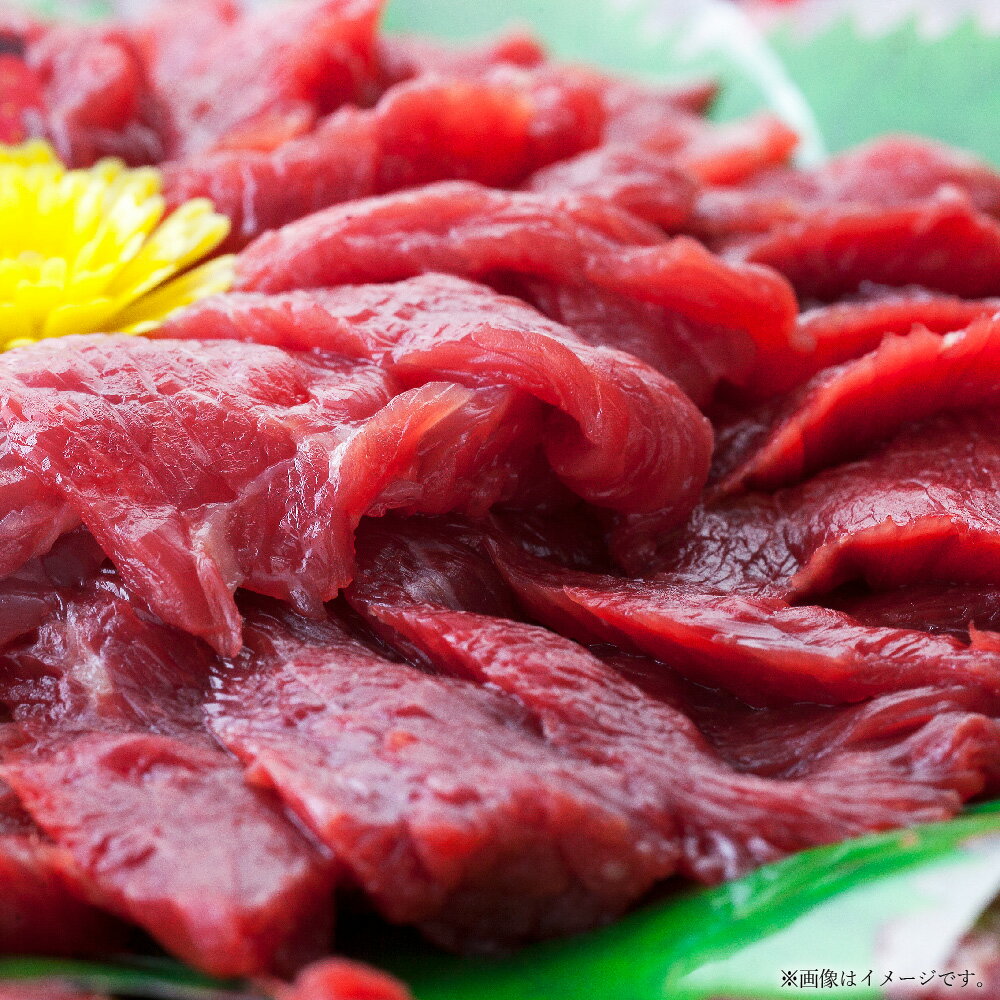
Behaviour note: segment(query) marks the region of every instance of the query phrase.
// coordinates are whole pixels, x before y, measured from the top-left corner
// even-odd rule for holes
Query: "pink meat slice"
[[[740,460],[721,486],[725,492],[745,488],[772,489],[793,484],[821,469],[864,453],[867,449],[911,423],[943,411],[995,406],[1000,399],[1000,319],[977,320],[967,329],[942,336],[920,327],[905,337],[887,336],[872,353],[819,373],[783,405],[763,441]]]
[[[534,626],[420,605],[405,607],[369,605],[369,613],[421,647],[437,668],[495,686],[517,698],[536,714],[550,743],[624,775],[632,802],[656,823],[680,827],[686,872],[699,880],[712,882],[732,878],[761,863],[807,847],[871,831],[954,814],[964,796],[982,791],[1000,736],[996,723],[979,714],[953,714],[897,741],[891,752],[850,763],[842,758],[829,775],[820,767],[805,780],[770,780],[734,771],[717,757],[690,719],[675,709],[652,698],[577,644]],[[940,763],[935,753],[942,748],[949,751]]]
[[[170,3],[144,30],[141,25],[135,30],[145,47],[155,91],[168,117],[164,128],[167,156],[189,155],[220,148],[270,149],[311,130],[319,118],[344,103],[366,99],[374,91],[377,63],[375,32],[382,4],[376,0],[298,0],[282,6],[244,13],[230,5],[217,5],[206,13],[200,0]],[[183,52],[182,39],[190,39],[191,27],[210,24],[197,51]]]
[[[229,247],[243,246],[262,233],[338,203],[444,179],[464,179],[497,186],[516,186],[535,169],[594,145],[600,140],[601,95],[588,78],[542,71],[495,70],[486,76],[458,80],[434,75],[391,88],[373,109],[344,108],[326,119],[314,131],[271,150],[231,149],[190,157],[165,165],[165,188],[169,204],[178,204],[193,197],[207,197],[234,223]]]
[[[859,461],[825,471],[803,484],[766,496],[754,494],[699,508],[685,529],[659,541],[659,552],[649,563],[677,584],[715,592],[763,593],[801,602],[853,581],[863,581],[879,590],[930,582],[995,586],[997,579],[992,552],[997,544],[998,523],[994,499],[1000,458],[993,411],[945,413],[912,427]]]
[[[239,258],[239,283],[244,290],[276,292],[297,288],[396,280],[433,270],[467,277],[486,277],[500,270],[574,286],[594,285],[613,293],[671,310],[693,324],[725,328],[738,345],[747,337],[755,349],[755,367],[744,374],[743,382],[751,384],[757,371],[800,350],[794,337],[795,304],[785,281],[765,269],[726,265],[689,237],[663,238],[660,232],[629,214],[586,196],[556,197],[525,192],[492,191],[469,183],[451,182],[326,210],[258,238]]]
[[[300,961],[319,955],[328,944],[331,876],[329,859],[292,824],[272,797],[246,786],[241,769],[209,739],[201,720],[201,705],[212,659],[206,648],[143,616],[112,587],[65,594],[63,610],[41,626],[36,639],[5,653],[2,697],[23,729],[24,741],[4,750],[0,770],[21,804],[61,852],[67,854],[90,901],[148,930],[170,953],[212,975],[245,975],[296,967]]]
[[[752,704],[805,701],[823,704],[854,702],[885,693],[922,687],[964,684],[995,700],[1000,690],[1000,657],[973,650],[953,638],[913,631],[862,626],[844,613],[818,607],[794,607],[777,598],[701,592],[663,580],[633,580],[553,569],[505,550],[498,550],[498,566],[530,614],[558,632],[586,642],[608,642],[658,658],[697,683],[728,690]]]
[[[737,240],[729,251],[732,259],[766,265],[784,274],[800,294],[830,301],[858,289],[865,281],[894,286],[917,284],[937,291],[970,298],[999,295],[1000,223],[975,209],[966,196],[950,189],[931,198],[873,210],[864,204],[831,205],[808,212],[798,221],[778,226],[763,236]]]
[[[394,508],[436,513],[458,508],[481,512],[515,488],[538,441],[538,409],[510,389],[467,389],[435,382],[395,395],[399,387],[379,366],[320,353],[293,355],[275,348],[218,341],[198,344],[103,336],[40,345],[6,354],[2,380],[10,449],[82,518],[116,565],[128,587],[166,621],[205,638],[230,654],[238,650],[241,622],[231,595],[239,584],[315,609],[350,580],[352,529],[363,514]]]
[[[542,438],[548,460],[565,485],[592,503],[624,510],[663,510],[676,520],[687,515],[704,483],[711,444],[708,424],[674,384],[624,352],[583,344],[569,330],[550,321],[516,299],[498,296],[489,289],[450,277],[431,274],[393,285],[369,285],[275,295],[233,294],[197,305],[164,326],[158,335],[170,338],[224,337],[270,344],[298,351],[321,349],[375,360],[405,385],[418,385],[434,378],[474,385],[507,385],[529,394],[554,409]]]
[[[468,683],[436,677],[379,655],[333,620],[308,623],[278,606],[248,606],[247,646],[237,661],[216,677],[210,716],[215,735],[247,765],[249,780],[274,790],[331,849],[386,917],[395,922],[415,923],[431,938],[454,949],[481,950],[585,928],[612,918],[675,865],[678,847],[672,830],[650,828],[632,813],[610,769],[581,763],[546,745],[515,701]]]

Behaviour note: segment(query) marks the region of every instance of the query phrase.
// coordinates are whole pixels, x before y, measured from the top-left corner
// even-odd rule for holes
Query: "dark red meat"
[[[274,291],[368,281],[394,280],[429,271],[444,271],[474,278],[505,270],[577,287],[591,285],[634,300],[666,308],[706,332],[722,327],[740,352],[749,337],[756,367],[742,374],[742,383],[751,384],[758,372],[796,352],[793,302],[785,282],[767,270],[727,266],[689,238],[664,239],[658,231],[630,215],[593,199],[492,191],[470,184],[450,183],[329,209],[261,237],[240,256],[240,285],[247,290]]]
[[[704,481],[711,444],[708,425],[676,386],[627,354],[580,343],[569,330],[551,322],[517,300],[499,296],[484,287],[441,275],[429,275],[392,285],[374,285],[273,296],[246,294],[211,300],[184,313],[161,330],[163,337],[205,338],[228,337],[300,350],[322,349],[378,361],[406,387],[439,378],[474,385],[507,385],[532,395],[557,411],[547,423],[543,441],[550,464],[565,484],[592,503],[624,510],[665,510],[675,521],[687,515]]]
[[[1000,461],[994,416],[988,411],[944,415],[908,430],[861,461],[828,470],[800,486],[780,491],[770,497],[755,495],[699,509],[685,531],[663,541],[656,565],[678,583],[719,592],[768,593],[800,601],[829,591],[851,580],[863,580],[880,589],[934,581],[990,585],[996,583],[997,514],[993,500]]]
[[[792,607],[780,599],[736,594],[711,594],[657,580],[643,581],[560,571],[516,558],[504,549],[498,565],[527,611],[557,631],[590,642],[610,642],[657,657],[698,683],[724,688],[753,704],[788,701],[806,701],[828,704],[861,700],[885,692],[937,685],[964,684],[995,700],[1000,691],[1000,658],[973,651],[954,639],[911,631],[865,627],[840,612],[818,607]]]
[[[4,895],[0,910],[0,951],[4,954],[26,954],[76,956],[98,955],[121,947],[125,937],[122,925],[85,901],[78,876],[69,857],[42,833],[22,808],[9,787],[0,785],[0,877],[3,881]]]
[[[422,648],[437,667],[502,688],[538,715],[548,741],[584,758],[610,767],[627,779],[629,799],[657,825],[676,822],[681,832],[686,872],[706,882],[728,878],[788,852],[870,830],[896,826],[902,817],[951,815],[963,797],[981,790],[1000,739],[1000,727],[982,715],[959,713],[933,720],[871,761],[838,759],[827,775],[821,765],[805,780],[772,781],[733,772],[714,755],[691,721],[675,709],[653,700],[576,644],[536,627],[418,605],[405,608],[371,605],[369,612]],[[948,748],[943,769],[932,764],[941,748]]]
[[[201,703],[211,661],[207,649],[142,616],[114,591],[89,590],[66,599],[63,610],[43,624],[35,640],[4,654],[2,696],[20,724],[24,741],[3,751],[0,771],[28,813],[71,861],[91,901],[145,928],[173,954],[207,972],[219,976],[242,975],[295,967],[303,959],[318,956],[328,944],[331,874],[328,860],[289,822],[271,798],[246,786],[241,770],[209,740],[201,725]]]
[[[538,735],[517,703],[472,685],[434,677],[382,657],[351,636],[335,621],[308,623],[279,608],[248,609],[247,648],[233,667],[217,675],[211,712],[213,732],[248,766],[250,780],[273,789],[332,850],[390,920],[418,923],[429,936],[453,948],[483,949],[588,927],[612,917],[675,866],[677,848],[672,829],[648,829],[615,792],[616,776],[607,768],[580,763],[551,748]]]

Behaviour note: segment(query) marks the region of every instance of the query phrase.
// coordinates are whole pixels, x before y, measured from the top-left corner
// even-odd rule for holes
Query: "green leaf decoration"
[[[787,29],[773,36],[770,41],[813,110],[829,149],[835,152],[886,132],[906,131],[921,134],[969,149],[1000,165],[1000,132],[996,127],[997,102],[996,82],[1000,77],[1000,36],[986,36],[971,19],[943,37],[928,39],[920,34],[912,20],[881,37],[862,38],[853,24],[843,20],[816,37],[804,38]]]
[[[782,971],[813,970],[855,974],[857,983],[870,971],[872,985],[823,990],[823,996],[871,1000],[884,996],[879,985],[888,971],[899,977],[944,970],[951,951],[989,905],[1000,887],[1000,806],[991,803],[956,820],[815,849],[761,869],[736,882],[647,907],[607,929],[570,940],[535,946],[502,961],[455,959],[415,950],[394,957],[389,966],[411,984],[418,1000],[581,1000],[709,1000],[720,997],[762,1000],[815,995],[811,989],[782,986]]]

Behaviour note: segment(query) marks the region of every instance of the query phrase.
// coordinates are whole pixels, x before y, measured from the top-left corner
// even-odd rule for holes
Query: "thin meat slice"
[[[826,471],[803,484],[768,495],[752,494],[700,507],[683,530],[658,539],[647,564],[676,584],[717,593],[765,594],[795,601],[811,599],[852,581],[864,581],[878,590],[931,582],[995,585],[998,579],[994,557],[1000,528],[995,500],[1000,464],[1000,450],[993,411],[944,413],[913,426],[861,460]],[[622,552],[632,540],[627,536],[616,540]]]
[[[608,642],[657,657],[697,683],[728,690],[752,704],[804,701],[827,704],[859,701],[883,693],[927,686],[966,685],[995,700],[1000,692],[1000,657],[975,651],[953,639],[912,631],[864,627],[840,612],[818,607],[793,607],[777,598],[699,592],[661,580],[638,581],[558,570],[503,549],[497,549],[498,566],[528,612],[559,632],[587,642]]]
[[[87,902],[70,858],[42,833],[22,807],[9,787],[0,784],[0,876],[3,880],[4,895],[0,910],[0,951],[4,954],[30,954],[78,957],[105,954],[122,946],[125,937],[123,925]]]
[[[726,328],[736,345],[749,338],[755,350],[755,367],[744,374],[743,382],[751,384],[757,371],[799,350],[794,338],[795,303],[785,282],[768,270],[727,265],[686,236],[666,241],[658,231],[628,214],[590,198],[492,191],[473,184],[452,182],[326,210],[258,238],[239,258],[239,285],[245,290],[277,292],[297,288],[395,280],[430,271],[442,271],[466,277],[486,277],[500,270],[577,286],[593,284],[617,294],[670,309],[695,325]]]
[[[23,731],[23,740],[3,750],[0,771],[28,813],[61,851],[68,854],[90,901],[148,930],[170,953],[208,973],[221,976],[256,974],[293,968],[328,946],[331,876],[329,859],[290,822],[272,798],[245,785],[241,769],[208,738],[200,716],[212,658],[207,649],[142,615],[110,586],[65,594],[63,609],[41,626],[36,639],[4,654],[2,696]]]
[[[963,798],[982,790],[1000,739],[1000,728],[985,716],[966,713],[934,720],[911,735],[904,728],[890,752],[861,755],[849,763],[842,759],[829,775],[819,769],[804,780],[769,780],[735,772],[719,759],[688,717],[651,697],[575,643],[537,627],[421,605],[396,607],[372,604],[369,613],[420,647],[437,668],[500,688],[525,704],[539,719],[546,738],[555,745],[624,775],[632,803],[652,821],[680,827],[686,873],[709,883],[734,877],[753,867],[802,848],[876,830],[954,814]]]
[[[942,336],[920,328],[904,337],[887,336],[872,353],[820,373],[789,399],[778,414],[764,440],[740,459],[721,485],[723,492],[746,488],[772,489],[792,484],[821,469],[861,454],[873,445],[908,424],[948,410],[995,406],[1000,399],[1000,319],[983,319],[961,331]]]
[[[378,361],[406,386],[439,379],[474,385],[507,384],[554,408],[542,440],[549,462],[564,484],[591,503],[622,510],[663,510],[665,518],[682,519],[692,508],[706,477],[711,435],[707,423],[675,385],[626,353],[581,344],[571,331],[547,320],[518,300],[499,296],[488,289],[443,275],[428,275],[393,285],[371,285],[277,295],[235,294],[204,302],[165,324],[159,335],[172,338],[224,337],[273,344],[292,349],[337,351]]]
[[[292,984],[270,982],[265,984],[269,996],[273,996],[275,1000],[411,1000],[411,995],[403,984],[386,973],[354,961],[337,958],[320,960],[309,966],[300,973]]]
[[[250,780],[276,790],[309,828],[331,848],[383,914],[392,921],[414,923],[436,941],[453,948],[481,950],[586,928],[610,919],[674,867],[678,850],[672,831],[651,829],[637,819],[619,794],[613,771],[576,761],[546,745],[515,701],[463,682],[439,678],[378,655],[335,620],[307,622],[278,607],[258,603],[247,610],[247,647],[239,659],[216,677],[210,714],[213,731],[247,766]]]
[[[271,149],[312,129],[318,118],[343,104],[366,99],[374,91],[377,69],[376,28],[382,4],[377,0],[299,0],[282,6],[243,13],[231,5],[213,12],[215,28],[204,33],[205,44],[183,53],[181,39],[190,39],[191,25],[205,21],[201,0],[185,0],[171,5],[144,30],[140,24],[136,35],[143,40],[156,93],[167,116],[164,130],[167,156],[176,157],[222,148]]]
[[[157,108],[147,82],[141,55],[124,29],[110,26],[55,24],[25,48],[25,62],[36,78],[40,97],[37,113],[24,116],[31,134],[50,140],[65,163],[79,167],[89,166],[104,156],[116,156],[131,164],[155,163],[163,156],[163,142],[158,130]]]
[[[1000,299],[970,300],[932,293],[922,288],[892,289],[875,287],[854,300],[813,308],[802,313],[798,319],[801,338],[811,344],[809,352],[800,356],[802,366],[775,373],[775,392],[787,391],[823,369],[861,356],[877,348],[886,334],[904,335],[921,326],[941,334],[963,329],[975,321],[1000,314]]]
[[[730,252],[732,259],[766,265],[786,275],[800,295],[829,301],[858,289],[865,281],[892,286],[920,285],[945,293],[973,298],[1000,295],[1000,223],[977,211],[963,194],[946,190],[935,197],[872,211],[871,206],[852,204],[820,208],[804,215],[801,220],[779,226],[765,235],[734,242]]]
[[[227,149],[166,164],[164,182],[168,203],[175,205],[194,197],[208,197],[233,223],[230,247],[244,246],[259,234],[341,202],[445,179],[464,179],[497,186],[515,186],[538,168],[592,146],[600,140],[601,97],[588,78],[498,69],[486,76],[458,80],[433,74],[390,89],[373,109],[344,108],[319,124],[315,131],[270,150]]]
[[[694,178],[680,167],[672,156],[646,148],[611,144],[558,162],[533,174],[525,186],[525,190],[558,194],[577,193],[602,198],[671,232],[680,231],[693,209],[697,185]]]
[[[6,354],[2,374],[10,449],[83,519],[130,587],[165,621],[204,637],[229,654],[239,650],[241,622],[231,595],[239,584],[295,602],[313,612],[350,580],[352,532],[362,514],[396,508],[433,513],[462,509],[479,513],[516,490],[520,475],[538,470],[530,460],[538,441],[538,408],[523,396],[506,389],[467,389],[435,382],[395,395],[399,387],[379,366],[318,353],[293,355],[275,348],[214,341],[209,344],[154,342],[137,338],[103,336],[39,345]]]
[[[970,642],[970,628],[1000,632],[1000,591],[993,587],[947,584],[914,584],[910,586],[879,592],[850,586],[824,597],[824,604],[844,611],[864,624],[900,628],[915,629],[954,636],[965,642]]]

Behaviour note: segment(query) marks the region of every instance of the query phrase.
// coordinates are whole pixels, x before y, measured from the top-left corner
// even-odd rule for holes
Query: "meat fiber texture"
[[[46,136],[73,165],[110,155],[162,168],[168,205],[206,195],[231,219],[238,288],[175,314],[149,337],[97,334],[25,345],[0,356],[0,709],[0,952],[106,957],[148,942],[208,974],[244,977],[280,1000],[405,1000],[406,988],[378,972],[332,956],[335,910],[359,905],[457,952],[495,952],[609,923],[669,879],[717,883],[804,848],[948,816],[1000,787],[1000,175],[968,155],[912,137],[885,137],[810,171],[790,165],[797,137],[767,114],[719,127],[705,118],[712,84],[653,87],[555,61],[523,31],[458,47],[380,32],[376,0],[298,0],[257,10],[233,0],[161,3],[144,21],[86,26],[0,18],[0,69],[11,84],[0,109],[0,142]]]

